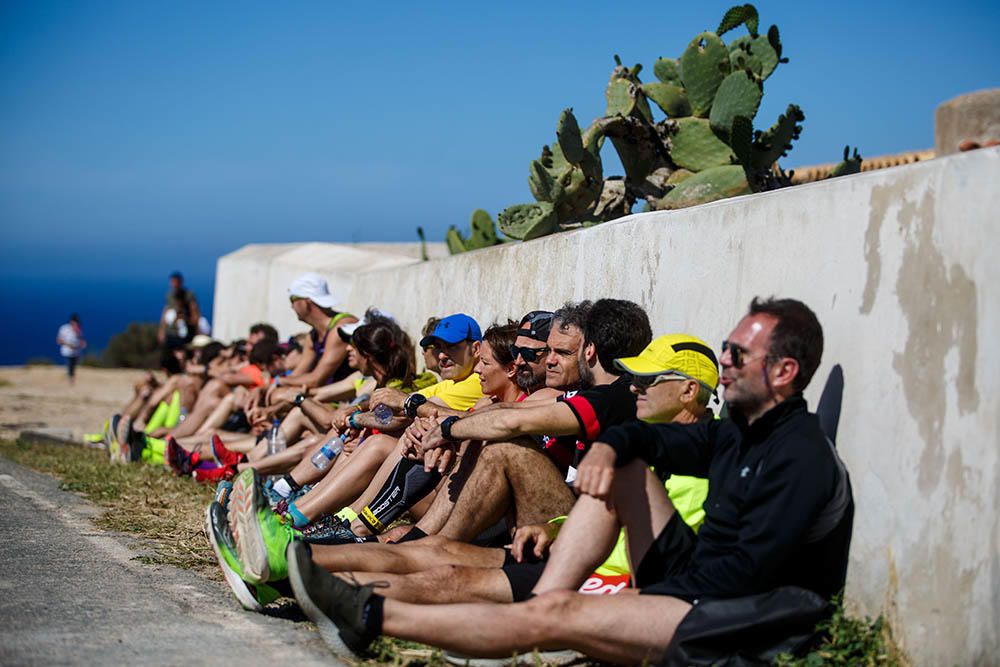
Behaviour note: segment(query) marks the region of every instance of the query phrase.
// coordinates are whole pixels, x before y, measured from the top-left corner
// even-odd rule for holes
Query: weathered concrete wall
[[[327,277],[331,292],[342,299],[350,292],[356,272],[405,266],[420,261],[420,243],[361,244],[306,243],[302,244],[251,244],[218,259],[213,320],[215,324],[214,335],[222,341],[245,337],[250,326],[258,322],[272,323],[285,337],[302,329],[289,307],[287,287],[295,277],[306,271],[315,271]],[[427,245],[429,257],[438,258],[448,255],[445,243]]]
[[[427,316],[463,310],[484,323],[570,300],[608,296],[633,299],[648,309],[656,333],[688,331],[716,343],[724,338],[753,296],[773,294],[800,298],[815,308],[828,336],[824,361],[807,396],[814,404],[833,363],[843,365],[846,385],[838,443],[852,476],[858,509],[848,582],[848,599],[856,610],[871,615],[886,612],[904,649],[921,665],[996,664],[1000,653],[1000,438],[1000,350],[989,343],[1000,327],[1000,266],[991,253],[1000,246],[1000,149],[985,150],[671,212],[643,214],[589,229],[354,277],[346,303],[358,312],[371,303],[394,313],[414,335]]]

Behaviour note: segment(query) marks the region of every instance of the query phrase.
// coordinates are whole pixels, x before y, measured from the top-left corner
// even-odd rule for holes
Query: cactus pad
[[[653,68],[654,74],[659,81],[663,83],[678,86],[682,86],[678,61],[674,59],[664,58],[660,58],[655,61]]]
[[[719,136],[728,138],[732,128],[733,120],[736,116],[742,116],[752,121],[758,109],[762,95],[760,84],[744,71],[740,70],[731,73],[723,81],[718,90],[710,112],[709,120],[712,128]]]
[[[541,202],[533,204],[522,204],[509,207],[501,212],[498,216],[498,224],[502,232],[509,237],[522,240],[530,240],[550,233],[556,229],[558,223],[556,213],[552,204],[547,202]]]
[[[655,82],[641,84],[641,91],[658,106],[670,119],[691,116],[691,107],[684,89],[672,84]]]
[[[619,115],[624,116],[629,116],[635,108],[636,101],[633,91],[634,85],[626,79],[620,78],[613,78],[609,83],[606,91],[607,103],[608,101],[606,115],[611,116]]]
[[[751,190],[742,167],[738,165],[730,165],[707,169],[684,180],[659,201],[659,208],[668,209],[677,209],[744,194],[749,194]]]
[[[802,129],[798,123],[802,122],[805,118],[803,113],[797,105],[789,104],[785,113],[780,116],[774,125],[767,130],[759,133],[754,141],[752,162],[755,168],[768,168],[781,157],[786,155],[787,150],[791,148],[791,142],[798,139]]]
[[[715,33],[703,32],[694,38],[679,59],[681,79],[687,92],[694,116],[707,117],[716,93],[725,76],[730,73],[729,51],[724,43]]]
[[[843,156],[843,160],[831,170],[829,178],[859,173],[861,170],[862,159],[856,147],[851,156],[850,151],[850,147],[845,145]]]
[[[756,8],[751,4],[745,4],[741,6],[734,6],[728,10],[721,21],[716,33],[720,36],[742,24],[745,24],[751,36],[757,37],[759,18]]]
[[[713,167],[731,164],[736,157],[731,148],[713,133],[708,120],[693,117],[677,119],[677,131],[671,138],[670,157],[677,166],[696,172]]]
[[[579,164],[584,158],[584,147],[579,126],[571,109],[565,109],[560,116],[557,128],[558,143],[567,161],[573,164]]]
[[[755,38],[748,36],[742,36],[729,43],[731,61],[734,69],[747,69],[751,71],[762,80],[766,79],[773,73],[779,62],[779,56],[767,36],[759,36]]]

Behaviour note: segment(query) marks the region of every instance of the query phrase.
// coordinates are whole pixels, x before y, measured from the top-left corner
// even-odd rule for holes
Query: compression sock
[[[349,506],[342,509],[334,515],[337,517],[349,523],[353,522],[358,516],[356,512]]]
[[[285,474],[273,484],[272,490],[283,498],[287,498],[293,493],[299,490],[302,487],[292,478],[291,474]]]
[[[415,541],[422,538],[427,537],[426,533],[416,526],[414,525],[411,530],[394,543],[398,544]]]
[[[172,395],[166,416],[163,425],[167,428],[173,428],[177,426],[180,420],[181,404],[179,391],[175,390]]]
[[[435,488],[442,478],[441,474],[434,470],[426,472],[421,461],[413,461],[404,458],[400,460],[375,498],[362,510],[359,517],[366,527],[374,534],[382,533],[396,519],[422,499]]]
[[[168,405],[164,402],[161,401],[157,406],[147,423],[145,429],[145,433],[149,434],[163,426],[164,424],[168,409]]]

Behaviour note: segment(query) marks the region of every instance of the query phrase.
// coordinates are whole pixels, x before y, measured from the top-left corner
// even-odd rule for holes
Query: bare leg
[[[512,593],[508,579],[501,569],[452,565],[447,565],[405,575],[381,573],[352,573],[353,577],[362,584],[378,581],[389,583],[388,588],[378,590],[380,594],[389,599],[425,604],[440,604],[460,602],[512,602]]]
[[[230,391],[229,387],[217,380],[211,380],[200,393],[194,407],[186,419],[170,432],[175,437],[193,435],[212,412],[216,406]]]
[[[564,482],[562,476],[546,455],[527,440],[511,443],[496,443],[485,446],[469,478],[458,492],[454,508],[438,534],[459,541],[469,541],[507,514],[509,508],[514,510],[516,526],[543,522],[557,516],[567,514],[576,499]],[[434,503],[450,500],[443,494],[439,494]],[[423,530],[427,516],[417,525]]]
[[[532,591],[537,594],[557,590],[576,590],[607,557],[614,547],[620,528],[626,527],[630,560],[634,572],[656,537],[661,532],[675,512],[662,484],[643,462],[636,460],[616,472],[612,489],[612,507],[601,501],[585,495],[580,497],[562,528],[552,549],[549,561],[542,576]]]
[[[492,604],[416,605],[391,599],[384,602],[383,634],[426,643],[473,656],[502,658],[517,653],[524,654],[536,649],[575,649],[600,660],[620,664],[656,663],[660,661],[679,624],[691,608],[690,604],[677,598],[656,595],[592,596],[565,591],[554,591],[520,604]]]
[[[340,545],[312,545],[312,557],[317,564],[331,572],[366,571],[402,574],[420,571],[443,565],[463,565],[477,567],[500,568],[504,560],[504,550],[481,547],[452,541],[436,536],[430,536],[417,541],[400,544],[386,545],[375,543]]]
[[[233,412],[235,402],[232,392],[222,398],[213,410],[197,430],[195,434],[202,435],[209,435],[223,426],[231,413]]]
[[[309,492],[296,501],[295,506],[303,515],[312,520],[327,512],[338,511],[356,499],[367,487],[383,462],[390,456],[397,446],[397,439],[381,434],[368,437],[349,456],[340,470],[334,470],[324,478]],[[300,483],[299,468],[292,472],[293,478]]]
[[[286,472],[290,470],[301,462],[306,459],[307,455],[313,450],[320,440],[319,438],[310,437],[304,439],[280,452],[269,456],[265,456],[253,462],[246,462],[238,464],[237,468],[240,472],[250,467],[254,468],[261,474],[274,474]]]

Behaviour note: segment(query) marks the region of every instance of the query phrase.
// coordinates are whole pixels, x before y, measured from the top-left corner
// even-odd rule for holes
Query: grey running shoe
[[[310,548],[307,544],[297,541],[289,544],[286,555],[288,563],[289,579],[297,601],[304,612],[317,626],[323,639],[333,652],[344,657],[364,656],[377,635],[369,630],[366,624],[366,606],[374,594],[373,590],[378,584],[356,585],[332,575],[312,561]]]

